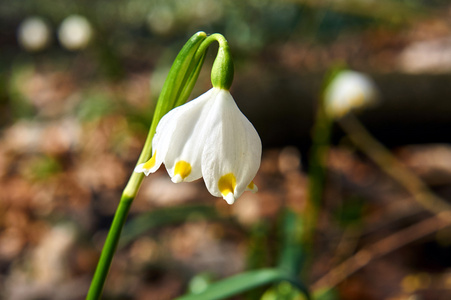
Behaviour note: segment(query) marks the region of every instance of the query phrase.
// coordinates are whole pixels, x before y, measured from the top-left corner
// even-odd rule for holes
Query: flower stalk
[[[164,162],[173,182],[192,181],[204,176],[205,183],[211,194],[218,197],[222,196],[231,205],[245,190],[256,191],[253,179],[260,165],[261,153],[261,141],[254,127],[239,110],[228,90],[232,84],[234,68],[228,44],[223,35],[215,34],[208,37],[204,32],[198,32],[184,46],[173,63],[158,100],[154,115],[146,141],[136,166],[124,190],[107,237],[86,300],[96,300],[100,298],[111,263],[118,244],[121,232],[133,201],[137,194],[144,176],[155,171]],[[201,70],[208,46],[215,41],[219,43],[218,53],[212,68],[211,77],[213,88],[203,95],[185,105]]]
[[[108,274],[111,263],[119,241],[121,232],[134,198],[135,197],[130,197],[123,194],[121,198],[104,245],[99,261],[86,298],[88,300],[95,300],[99,299],[102,293],[104,284]],[[136,187],[139,188],[139,183]]]
[[[229,90],[232,84],[234,75],[234,66],[230,51],[230,49],[226,39],[220,34],[212,34],[206,38],[200,46],[196,54],[196,60],[200,59],[200,57],[213,42],[217,41],[219,45],[218,52],[212,67],[211,76],[211,80],[213,87]]]
[[[312,144],[310,152],[308,171],[307,199],[304,209],[299,212],[288,209],[285,211],[282,224],[283,238],[283,245],[278,266],[293,275],[297,275],[308,276],[308,262],[311,255],[311,250],[315,231],[321,206],[326,172],[325,167],[330,144],[331,133],[333,124],[333,117],[326,113],[325,104],[325,92],[330,82],[336,75],[339,69],[332,69],[326,76],[319,98],[315,123],[312,132]]]
[[[189,39],[176,58],[172,66],[159,97],[150,128],[145,144],[138,160],[138,164],[149,159],[152,151],[151,147],[154,134],[159,121],[166,113],[178,104],[186,101],[189,96],[200,71],[204,58],[204,54],[195,55],[199,46],[206,37],[205,32],[198,32]],[[100,298],[118,242],[130,208],[143,180],[144,174],[133,172],[124,190],[121,198],[100,256],[99,261],[86,298],[88,300],[96,300]]]
[[[322,98],[317,113],[316,122],[313,129],[312,140],[312,147],[310,151],[310,156],[308,174],[308,196],[305,209],[303,213],[304,219],[304,230],[303,243],[305,249],[309,248],[313,241],[313,237],[317,222],[322,201],[326,171],[327,156],[330,146],[330,142],[333,120],[325,112]]]

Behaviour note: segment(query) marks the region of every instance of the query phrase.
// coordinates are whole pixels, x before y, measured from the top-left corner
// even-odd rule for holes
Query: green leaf
[[[203,65],[204,61],[205,61],[206,51],[200,56],[200,57],[198,61],[194,60],[193,64],[190,67],[190,72],[187,73],[188,76],[185,79],[185,85],[183,86],[176,103],[175,106],[179,106],[185,103],[187,100],[196,82]]]
[[[189,82],[189,86],[192,88],[194,84],[190,84],[194,75],[194,82],[196,81],[198,73],[198,61],[194,61],[195,55],[199,46],[206,37],[205,32],[198,32],[189,39],[177,56],[171,68],[164,84],[158,100],[154,115],[154,117],[150,131],[153,134],[160,119],[168,112],[176,106],[176,104],[181,104],[186,101],[179,100],[181,95],[188,97],[191,91],[186,89],[186,83]]]
[[[261,270],[250,271],[233,276],[214,283],[209,286],[201,293],[188,295],[177,298],[176,300],[215,300],[224,299],[266,284],[283,281],[287,281],[304,293],[307,299],[310,299],[308,291],[304,284],[300,282],[297,278],[289,275],[285,272],[278,269],[259,269]]]
[[[208,273],[201,273],[199,274],[198,274],[190,280],[189,285],[188,283],[189,292],[193,294],[198,294],[206,290],[211,283],[212,281],[212,274]]]
[[[197,57],[196,54],[199,47],[206,37],[206,32],[198,32],[191,37],[186,43],[177,56],[170,70],[158,99],[154,114],[145,144],[137,163],[138,164],[146,162],[152,156],[152,140],[159,122],[164,115],[177,106],[183,104],[189,96],[199,74],[202,64],[204,60],[204,56]],[[138,184],[145,175],[141,174],[132,180]]]

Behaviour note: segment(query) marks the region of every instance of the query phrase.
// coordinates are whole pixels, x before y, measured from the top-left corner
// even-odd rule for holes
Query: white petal
[[[147,162],[140,164],[136,166],[134,171],[139,173],[143,172],[146,176],[158,170],[162,163],[169,147],[171,138],[175,129],[175,128],[170,121],[174,115],[168,113],[161,119],[157,127],[156,132],[153,138],[152,143],[152,147],[153,153],[151,157]]]
[[[259,168],[260,164],[262,147],[260,139],[254,127],[241,112],[238,108],[229,92],[225,90],[219,90],[205,125],[208,129],[208,132],[202,156],[202,172],[206,186],[210,193],[219,197],[223,196],[228,201],[232,201],[227,191],[224,191],[224,184],[221,192],[220,183],[221,179],[226,185],[232,185],[233,195],[235,199],[241,195],[255,176]]]
[[[152,141],[152,155],[150,159],[145,163],[140,164],[136,166],[134,172],[142,173],[140,172],[146,173],[146,177],[150,173],[154,173],[160,167],[169,148],[172,136],[176,128],[175,123],[171,120],[177,119],[180,112],[175,109],[173,109],[161,118],[157,126],[155,134]]]
[[[180,135],[179,131],[184,128],[184,120],[190,115],[190,111],[193,106],[197,106],[197,101],[201,97],[173,109],[163,116],[159,122],[154,137],[152,141],[153,157],[156,152],[155,162],[151,165],[153,166],[148,172],[154,173],[161,165],[163,161],[168,169],[167,163],[173,166],[175,164],[171,158],[171,156],[167,160],[168,153],[171,149],[171,153],[175,151],[180,151],[181,146],[183,146],[183,141],[180,141]],[[172,178],[173,173],[169,172]]]
[[[164,164],[169,174],[174,182],[191,181],[198,179],[202,177],[201,166],[201,158],[202,152],[205,142],[205,120],[208,116],[209,109],[213,103],[211,97],[215,94],[215,90],[212,89],[195,99],[177,108],[178,112],[176,118],[171,118],[170,122],[172,122],[175,129],[170,138],[170,142],[164,157]]]

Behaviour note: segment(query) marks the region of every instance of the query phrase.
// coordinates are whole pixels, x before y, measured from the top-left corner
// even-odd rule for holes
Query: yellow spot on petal
[[[246,188],[246,190],[250,191],[254,193],[256,193],[258,191],[258,187],[255,185],[253,181],[251,181],[251,182]]]
[[[155,151],[152,157],[143,165],[143,169],[145,169],[149,170],[155,166],[156,160],[156,151]]]
[[[236,179],[233,173],[227,173],[229,174],[224,175],[219,179],[218,184],[218,188],[221,193],[224,197],[231,193],[234,194],[234,192],[236,185]]]
[[[155,151],[150,159],[143,165],[143,169],[147,169],[148,170],[152,169],[155,165],[155,159],[157,156],[157,151]]]
[[[174,170],[174,178],[177,174],[178,175],[180,176],[182,180],[186,178],[191,172],[192,168],[190,164],[188,162],[184,161],[181,160],[176,163]]]

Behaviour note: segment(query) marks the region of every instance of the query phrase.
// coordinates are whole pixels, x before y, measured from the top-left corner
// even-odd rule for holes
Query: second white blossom
[[[348,70],[344,70],[339,73],[326,88],[324,95],[326,113],[330,116],[337,119],[342,117],[352,110],[356,110],[375,104],[377,101],[377,90],[373,81],[366,75],[359,72]]]

